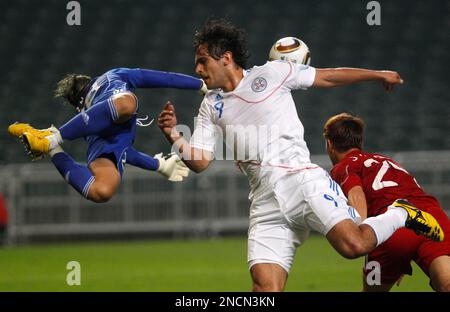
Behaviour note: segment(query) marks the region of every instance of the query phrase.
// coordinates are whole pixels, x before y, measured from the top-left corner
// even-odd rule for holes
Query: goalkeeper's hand
[[[178,182],[183,180],[183,178],[188,176],[189,172],[189,168],[185,165],[177,154],[173,153],[165,155],[161,153],[154,156],[154,158],[158,160],[159,166],[156,171],[167,178],[169,180],[174,182]]]
[[[205,95],[208,91],[207,87],[205,83],[202,79],[200,79],[202,83],[202,85],[198,92],[199,92],[200,95]]]

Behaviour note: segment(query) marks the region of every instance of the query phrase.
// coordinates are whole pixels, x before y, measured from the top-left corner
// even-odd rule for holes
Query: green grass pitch
[[[164,292],[179,291],[211,292],[230,291],[248,291],[252,288],[246,262],[246,238],[227,238],[207,240],[185,240],[77,243],[61,245],[38,245],[0,248],[0,291],[160,291]],[[361,269],[364,259],[347,260],[338,255],[323,237],[313,235],[305,244],[298,249],[296,259],[289,276],[286,291],[361,291]],[[413,276],[406,276],[399,287],[394,287],[393,291],[431,291],[427,278],[419,268],[414,265]],[[67,270],[65,265],[73,259],[81,264],[81,286],[67,286],[66,281]]]

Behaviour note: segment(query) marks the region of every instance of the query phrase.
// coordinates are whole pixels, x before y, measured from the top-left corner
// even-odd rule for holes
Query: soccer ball
[[[275,42],[275,43],[270,50],[269,55],[269,61],[278,60],[285,60],[300,64],[309,65],[311,60],[310,53],[308,46],[301,40],[295,37],[285,37]]]

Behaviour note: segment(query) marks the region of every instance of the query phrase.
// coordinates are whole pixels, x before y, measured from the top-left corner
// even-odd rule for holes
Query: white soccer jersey
[[[224,92],[220,89],[212,90],[205,95],[199,111],[196,127],[190,142],[192,147],[214,152],[218,139],[222,138],[229,150],[225,158],[236,160],[249,179],[253,192],[260,183],[260,179],[269,172],[274,172],[276,168],[298,169],[307,166],[310,162],[309,151],[304,140],[304,129],[299,117],[291,94],[292,90],[308,88],[312,85],[315,77],[315,68],[283,61],[272,61],[260,66],[256,66],[244,72],[244,77],[236,88],[230,92]],[[222,155],[215,154],[216,159],[220,159]]]
[[[318,166],[310,163],[309,151],[304,140],[304,128],[298,117],[295,105],[291,95],[291,90],[308,88],[313,84],[316,72],[315,68],[283,61],[273,61],[247,71],[236,89],[230,92],[212,90],[207,93],[201,105],[195,130],[190,142],[192,147],[214,152],[217,159],[223,157],[218,153],[223,141],[233,153],[225,156],[237,161],[243,172],[248,176],[251,189],[249,198],[251,202],[249,219],[248,254],[249,268],[258,263],[276,263],[289,272],[294,258],[296,248],[306,240],[311,230],[316,231],[325,235],[338,223],[346,219],[359,222],[360,218],[354,208],[348,206],[347,200],[339,186],[329,177],[328,173]]]

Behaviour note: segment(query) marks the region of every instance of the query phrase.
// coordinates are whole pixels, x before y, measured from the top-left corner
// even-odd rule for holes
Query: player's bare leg
[[[71,140],[100,132],[110,126],[111,118],[113,123],[120,124],[128,121],[136,111],[137,107],[137,101],[134,95],[130,93],[117,94],[112,97],[113,109],[106,103],[92,107],[84,112],[85,115],[79,114],[77,115],[60,128],[49,131],[50,129],[39,130],[33,128],[27,124],[14,124],[9,127],[8,131],[11,135],[18,136],[24,144],[28,154],[37,153],[47,154],[55,147],[62,144],[66,140]],[[91,121],[86,124],[85,118]]]
[[[398,199],[391,205],[385,213],[374,217],[367,218],[358,226],[351,219],[346,219],[338,223],[327,233],[326,237],[332,245],[340,254],[346,258],[353,259],[368,253],[388,239],[395,231],[403,226],[412,230],[418,235],[422,235],[435,241],[444,241],[444,233],[441,227],[435,218],[430,214],[419,209],[404,199]]]
[[[136,111],[137,107],[137,100],[133,94],[129,93],[122,93],[124,94],[117,95],[113,97],[114,105],[116,109],[118,116],[116,123],[123,123],[129,120]]]
[[[284,290],[285,285],[288,275],[288,274],[280,265],[271,263],[259,263],[251,266],[251,274],[253,282],[253,286],[252,291],[257,292],[280,292]]]
[[[440,256],[432,261],[429,269],[429,273],[432,285],[435,290],[441,292],[450,292],[450,256]]]
[[[90,164],[89,168],[95,178],[95,180],[90,187],[88,193],[87,198],[95,202],[101,203],[107,201],[112,198],[120,183],[120,175],[115,164],[110,160],[106,158],[98,158]]]
[[[327,233],[326,237],[335,250],[339,252],[344,257],[350,259],[357,258],[370,252],[376,247],[377,243],[376,235],[371,227],[365,224],[357,225],[349,218],[338,223]]]

